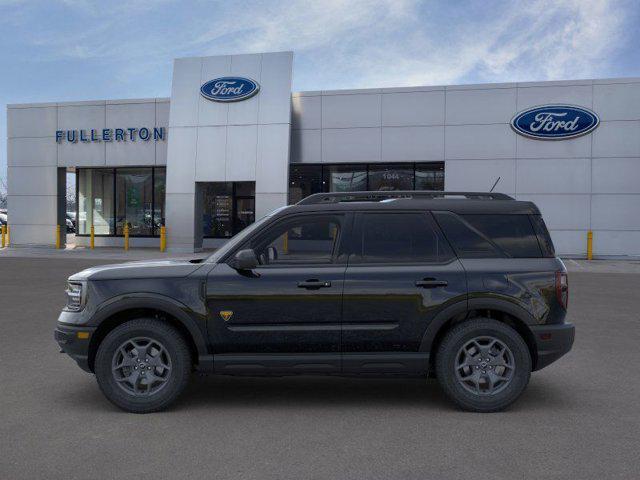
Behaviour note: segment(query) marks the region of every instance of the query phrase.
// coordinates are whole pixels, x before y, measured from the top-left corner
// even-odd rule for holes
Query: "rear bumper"
[[[571,350],[574,341],[575,333],[575,328],[573,324],[569,323],[555,325],[550,325],[532,326],[531,330],[533,334],[537,352],[537,359],[534,370],[539,370],[547,366],[560,358]]]
[[[59,323],[54,331],[54,338],[60,347],[61,351],[69,355],[84,371],[91,372],[88,362],[88,355],[90,342],[96,328],[88,327],[80,327],[67,325]],[[81,333],[80,337],[77,333]],[[80,338],[85,336],[88,338]]]

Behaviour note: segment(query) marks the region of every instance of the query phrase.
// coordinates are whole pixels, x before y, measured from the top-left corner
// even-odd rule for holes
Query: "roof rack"
[[[343,192],[321,193],[313,194],[299,201],[296,205],[305,205],[346,202],[376,202],[395,199],[439,199],[455,197],[461,197],[466,199],[483,200],[514,200],[513,198],[503,193],[473,192],[455,192],[433,191],[357,191],[355,192]]]

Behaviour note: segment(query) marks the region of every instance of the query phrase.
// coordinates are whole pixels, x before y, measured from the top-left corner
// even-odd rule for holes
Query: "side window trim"
[[[338,222],[338,235],[334,242],[330,260],[329,262],[314,262],[295,264],[287,264],[259,265],[259,269],[272,268],[293,268],[310,266],[311,265],[319,267],[326,266],[333,266],[346,264],[346,260],[342,262],[338,262],[339,254],[343,241],[347,220],[347,216],[344,212],[326,211],[321,212],[297,213],[290,214],[276,220],[265,228],[258,231],[239,246],[226,257],[225,262],[228,262],[237,252],[246,248],[256,240],[260,240],[260,237],[267,236],[273,230],[278,228],[284,224],[294,222],[299,219],[317,217],[334,217]]]
[[[430,265],[445,265],[458,260],[456,252],[429,210],[410,210],[374,211],[368,211],[354,212],[353,217],[352,228],[350,232],[349,250],[347,253],[347,266],[379,266],[383,265],[394,266],[417,265],[415,266]],[[448,248],[451,254],[448,258],[440,261],[408,260],[404,261],[400,260],[389,260],[382,262],[368,262],[362,261],[363,235],[364,235],[363,224],[363,218],[369,214],[382,214],[386,215],[403,214],[418,214],[423,216],[427,226],[433,230],[433,233],[437,235],[439,241],[443,242]]]

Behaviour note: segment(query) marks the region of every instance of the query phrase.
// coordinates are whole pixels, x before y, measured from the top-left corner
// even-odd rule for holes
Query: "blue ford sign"
[[[577,137],[593,131],[599,125],[599,118],[595,113],[585,108],[571,105],[545,105],[532,108],[519,113],[511,121],[512,128],[518,133],[529,138],[540,139],[558,140]]]
[[[238,77],[221,77],[209,81],[202,85],[200,89],[202,96],[210,100],[221,102],[230,102],[244,100],[249,98],[258,93],[260,87],[257,82],[248,78]]]

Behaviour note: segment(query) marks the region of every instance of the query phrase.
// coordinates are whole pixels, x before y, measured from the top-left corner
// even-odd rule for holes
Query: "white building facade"
[[[217,245],[271,210],[321,191],[417,189],[422,190],[483,191],[493,190],[535,202],[541,210],[560,255],[585,257],[588,231],[593,231],[595,257],[640,257],[640,78],[303,92],[291,92],[293,52],[176,59],[174,65],[171,98],[8,105],[8,212],[12,245],[54,245],[56,225],[64,225],[66,177],[68,170],[77,173],[77,244],[86,245],[93,225],[97,245],[122,245],[124,227],[128,228],[132,246],[158,246],[160,226],[166,225],[169,250],[187,252]]]

